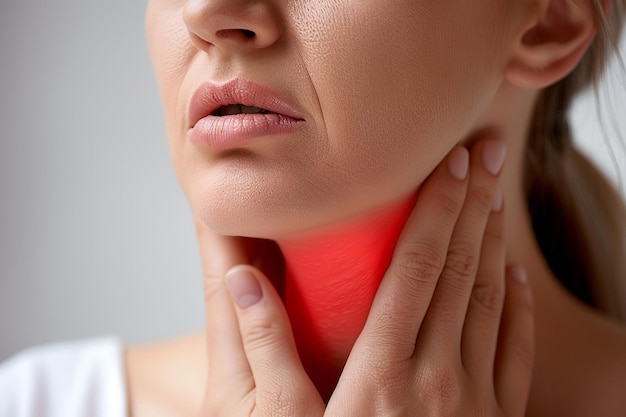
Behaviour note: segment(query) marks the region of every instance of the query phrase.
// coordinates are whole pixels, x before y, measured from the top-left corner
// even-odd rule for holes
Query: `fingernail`
[[[496,175],[500,172],[504,163],[505,158],[506,154],[506,148],[503,141],[490,141],[484,145],[482,152],[482,157],[483,163],[485,167],[491,174]]]
[[[528,282],[528,278],[526,270],[523,266],[519,265],[515,265],[511,267],[510,271],[511,277],[520,283],[525,284]]]
[[[254,305],[262,299],[263,293],[260,285],[253,273],[246,269],[237,267],[228,271],[225,276],[225,281],[226,285],[239,308],[244,309]]]
[[[464,180],[467,176],[469,165],[469,154],[466,148],[462,147],[458,147],[453,150],[448,159],[448,167],[450,172],[452,176],[460,180]]]
[[[498,188],[496,195],[492,203],[492,208],[491,206],[492,211],[496,212],[500,212],[502,210],[503,204],[503,193],[501,188]]]

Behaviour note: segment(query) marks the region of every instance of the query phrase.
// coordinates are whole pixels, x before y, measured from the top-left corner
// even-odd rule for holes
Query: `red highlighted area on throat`
[[[378,287],[389,265],[401,231],[416,201],[416,194],[401,201],[347,222],[314,236],[278,242],[286,261],[286,276],[284,298],[300,356],[307,371],[324,399],[328,400],[334,388],[352,347],[364,325]]]

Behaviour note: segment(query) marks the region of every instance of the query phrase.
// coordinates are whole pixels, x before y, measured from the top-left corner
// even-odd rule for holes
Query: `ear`
[[[505,79],[510,83],[520,88],[535,89],[541,89],[557,82],[569,74],[576,67],[594,38],[597,30],[595,13],[592,0],[537,0],[538,7],[532,14],[525,31],[523,31],[504,72]],[[609,0],[602,0],[604,10],[608,8]]]

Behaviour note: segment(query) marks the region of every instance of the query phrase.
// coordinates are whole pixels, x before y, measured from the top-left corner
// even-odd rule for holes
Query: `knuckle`
[[[409,327],[405,325],[406,315],[403,311],[392,307],[395,311],[390,311],[374,319],[368,330],[367,335],[369,343],[373,346],[370,351],[365,352],[367,360],[372,362],[374,366],[379,366],[390,361],[390,358],[407,358],[411,356],[413,352],[415,343],[413,331]],[[380,346],[385,346],[385,349],[381,349]]]
[[[504,288],[498,285],[490,283],[479,283],[474,285],[472,292],[472,298],[489,317],[498,316],[501,314],[502,308],[504,301]]]
[[[440,273],[445,262],[444,255],[437,250],[435,244],[429,244],[429,242],[422,242],[405,251],[400,259],[396,264],[396,274],[409,282],[418,281],[430,281],[433,277],[437,277]]]
[[[447,256],[445,268],[447,273],[458,277],[465,278],[474,274],[477,264],[478,256],[471,248],[472,243],[466,242],[458,242],[455,244],[451,244]]]
[[[460,402],[462,397],[462,382],[460,374],[453,366],[446,365],[442,366],[432,367],[425,369],[420,378],[420,394],[425,404],[429,404],[435,415],[447,416],[452,415],[457,406]]]
[[[484,186],[480,185],[475,185],[471,187],[469,196],[474,205],[476,205],[481,212],[490,212],[493,201],[494,196],[494,192],[488,188]]]
[[[395,356],[386,349],[381,349],[380,346],[371,346],[368,348],[364,349],[361,358],[361,369],[363,373],[371,375],[373,379],[382,385],[387,385],[396,386],[399,381],[406,381],[410,366],[410,359],[395,359]]]
[[[450,194],[442,193],[437,195],[434,199],[434,206],[447,217],[456,218],[462,207],[463,203],[459,198]]]
[[[407,388],[414,377],[413,374],[415,368],[411,358],[407,359],[394,359],[387,355],[381,354],[382,349],[371,349],[369,353],[361,357],[358,365],[358,371],[356,374],[354,382],[357,384],[361,382],[360,376],[366,376],[367,380],[376,387],[376,402],[380,404],[385,404],[389,406],[396,405],[406,393]],[[388,410],[390,407],[382,407]]]
[[[381,370],[388,368],[388,359],[389,353],[377,348],[378,343],[374,342],[363,347],[359,352],[359,358],[358,367],[361,372],[364,372],[370,375],[375,379],[379,377],[381,373]]]
[[[280,327],[275,320],[270,320],[265,317],[250,317],[247,321],[241,328],[242,339],[247,351],[272,351],[280,343],[281,339],[280,335],[281,331]]]

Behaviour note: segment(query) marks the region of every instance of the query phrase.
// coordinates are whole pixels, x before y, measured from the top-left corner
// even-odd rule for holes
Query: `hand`
[[[534,336],[531,292],[523,269],[518,266],[509,268],[505,277],[505,258],[504,209],[495,172],[499,172],[503,149],[497,141],[483,141],[472,147],[469,179],[458,181],[443,163],[425,184],[398,244],[390,267],[377,293],[365,327],[355,345],[326,411],[326,416],[499,416],[520,417],[524,415],[531,381],[534,353]],[[463,151],[457,149],[448,156],[447,163],[461,173]]]
[[[288,318],[279,296],[275,289],[276,283],[271,283],[261,271],[273,273],[279,278],[283,276],[283,264],[279,249],[273,242],[257,239],[227,237],[216,234],[200,222],[196,221],[204,272],[204,287],[206,310],[206,332],[208,363],[208,374],[201,416],[237,417],[249,416],[322,417],[325,405],[315,387],[308,377],[299,359]],[[252,273],[253,285],[261,284],[263,300],[252,308],[240,310],[238,314],[224,282],[226,272],[234,279],[247,279],[241,273],[245,271]],[[243,264],[254,264],[257,268],[248,266],[231,268]],[[284,397],[288,393],[297,393],[297,397]],[[238,326],[238,315],[240,320],[248,325]],[[251,301],[250,296],[240,302],[246,303]]]
[[[260,271],[248,266],[238,266],[228,274],[229,285],[241,306],[234,307],[221,280],[223,274],[207,274],[207,326],[209,373],[204,411],[206,415],[249,416],[345,417],[350,416],[523,416],[531,378],[534,349],[533,324],[530,289],[521,279],[508,279],[505,285],[503,208],[491,210],[493,201],[499,202],[497,176],[487,171],[483,163],[483,150],[490,156],[492,171],[499,171],[497,142],[483,141],[472,148],[470,177],[461,180],[450,174],[452,170],[461,176],[468,152],[461,148],[454,150],[423,185],[415,208],[398,243],[392,263],[378,291],[365,327],[353,349],[334,394],[326,408],[301,366],[284,309],[273,287]],[[248,261],[234,240],[218,242],[228,255],[215,271]],[[523,277],[523,269],[509,268],[509,275]],[[246,295],[244,282],[252,292]]]

